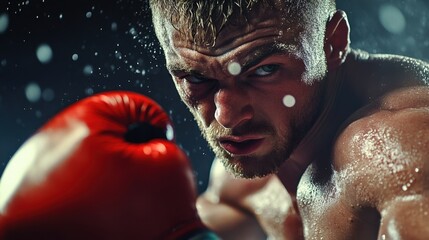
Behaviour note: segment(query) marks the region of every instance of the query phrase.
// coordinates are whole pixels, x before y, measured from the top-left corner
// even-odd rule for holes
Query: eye
[[[254,75],[259,76],[267,76],[274,73],[275,72],[279,69],[279,65],[275,64],[267,64],[269,65],[264,65],[260,67],[259,67],[254,71]]]
[[[188,101],[192,101],[194,102],[208,96],[209,94],[216,86],[217,81],[213,79],[207,78],[200,75],[192,74],[188,74],[180,77],[176,77],[177,82],[179,87],[183,92],[188,100]]]
[[[194,84],[200,84],[205,83],[209,81],[210,81],[210,79],[203,77],[195,75],[188,75],[182,78],[183,79],[189,83]]]

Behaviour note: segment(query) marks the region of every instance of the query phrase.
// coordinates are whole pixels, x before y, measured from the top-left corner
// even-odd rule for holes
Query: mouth
[[[219,140],[220,145],[228,152],[233,155],[248,155],[255,152],[262,144],[265,140],[262,138],[242,138],[233,137],[229,138],[224,138]]]

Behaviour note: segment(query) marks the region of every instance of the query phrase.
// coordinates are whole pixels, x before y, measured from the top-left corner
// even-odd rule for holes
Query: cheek
[[[214,114],[215,108],[213,98],[208,94],[204,99],[196,100],[191,97],[192,96],[186,87],[185,87],[177,81],[174,81],[177,91],[181,99],[185,104],[191,113],[194,117],[200,127],[206,129],[214,119]]]
[[[175,85],[177,91],[182,101],[189,107],[191,104],[191,100],[189,96],[189,93],[186,92],[185,88],[183,88],[182,84],[181,84],[177,81],[173,79],[173,81]]]
[[[211,104],[207,101],[202,101],[197,104],[193,106],[187,104],[188,107],[190,111],[199,125],[201,129],[206,129],[212,124],[215,119],[214,118],[215,107],[214,104]]]
[[[284,95],[293,95],[290,93],[285,93],[274,93],[270,98],[266,97],[261,97],[259,101],[257,101],[254,105],[255,114],[256,118],[265,121],[270,124],[274,128],[278,130],[283,129],[288,126],[293,116],[294,111],[295,113],[296,104],[292,107],[286,107],[283,102]]]
[[[296,83],[278,87],[277,89],[287,89],[287,91],[276,91],[272,89],[269,96],[261,97],[258,99],[267,99],[270,101],[258,101],[258,109],[263,115],[269,116],[267,121],[271,121],[272,126],[280,130],[285,131],[290,130],[292,126],[296,125],[296,122],[302,119],[304,113],[308,111],[308,103],[311,98],[312,92],[308,85],[306,86],[301,82],[296,81]]]

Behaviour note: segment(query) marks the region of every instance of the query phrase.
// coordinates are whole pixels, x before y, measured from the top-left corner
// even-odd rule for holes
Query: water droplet
[[[415,172],[418,173],[420,171],[419,168],[415,168]]]
[[[399,34],[403,32],[406,26],[406,21],[404,16],[400,9],[394,6],[389,4],[385,4],[380,7],[379,12],[379,19],[384,28],[391,33],[395,34]]]
[[[53,100],[55,96],[55,94],[53,90],[49,88],[48,88],[44,90],[43,89],[42,96],[43,100],[47,102],[49,102]]]
[[[85,88],[85,94],[88,95],[92,95],[94,92],[95,91],[91,88],[87,88],[86,90]]]
[[[117,23],[115,22],[114,21],[111,25],[111,30],[113,31],[117,31],[118,27]]]
[[[174,130],[172,126],[171,125],[167,125],[166,130],[166,135],[167,139],[171,141],[172,140],[174,139]]]
[[[291,95],[285,95],[283,99],[283,104],[287,107],[292,107],[296,104],[296,100],[295,97],[294,97]]]
[[[9,23],[9,16],[5,13],[1,14],[0,15],[0,34],[5,32],[7,30]]]
[[[407,185],[403,185],[402,188],[403,191],[407,191],[408,189]]]
[[[28,101],[33,102],[38,102],[41,97],[41,89],[39,85],[35,83],[31,83],[27,85],[25,89],[25,94],[27,98]]]
[[[136,32],[135,28],[132,27],[129,31],[131,35],[135,36],[136,34],[137,36],[137,30]]]
[[[53,54],[53,52],[51,48],[48,44],[43,44],[39,45],[36,51],[36,55],[39,61],[44,64],[48,63],[52,60]]]
[[[79,60],[78,59],[78,54],[73,54],[72,56],[72,60],[75,61]]]
[[[239,63],[235,62],[230,62],[228,65],[227,69],[228,71],[231,75],[235,76],[239,74],[240,74],[241,70],[241,65]]]
[[[93,74],[93,67],[90,65],[86,65],[83,70],[84,75],[88,76],[92,74]]]
[[[89,18],[93,17],[92,16],[92,11],[91,13],[90,11],[86,13],[86,17]]]

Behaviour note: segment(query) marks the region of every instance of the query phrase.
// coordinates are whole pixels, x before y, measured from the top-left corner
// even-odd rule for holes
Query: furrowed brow
[[[273,44],[269,44],[260,47],[245,57],[244,63],[242,65],[242,72],[244,72],[263,61],[265,59],[270,56],[275,55],[284,55],[297,56],[296,51],[297,53],[297,48],[295,45]]]
[[[203,74],[197,71],[186,66],[184,66],[180,64],[172,64],[168,66],[167,67],[168,71],[174,76],[189,75],[199,76],[203,76]]]

